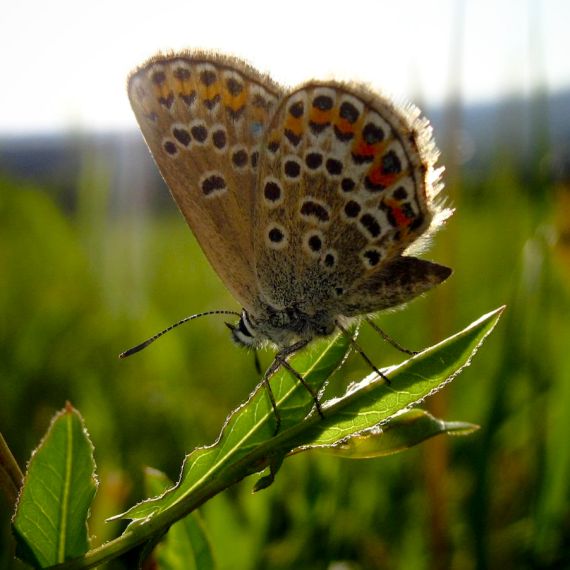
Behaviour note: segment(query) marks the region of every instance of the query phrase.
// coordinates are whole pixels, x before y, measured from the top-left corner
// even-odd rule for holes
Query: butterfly
[[[409,255],[408,250],[434,231],[451,213],[437,197],[442,188],[439,169],[435,167],[438,155],[429,123],[414,106],[400,107],[363,85],[333,81],[310,81],[292,89],[286,89],[238,58],[201,51],[187,51],[152,57],[128,76],[128,95],[136,117],[152,155],[177,204],[213,268],[243,309],[230,331],[237,344],[255,348],[270,344],[278,350],[272,370],[287,365],[286,357],[316,339],[346,328],[351,320],[405,303],[444,281],[452,273],[450,268]]]

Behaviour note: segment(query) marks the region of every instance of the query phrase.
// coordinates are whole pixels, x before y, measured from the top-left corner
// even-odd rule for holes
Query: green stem
[[[5,440],[0,432],[0,488],[4,494],[10,507],[14,509],[16,505],[18,495],[24,476],[19,466]]]

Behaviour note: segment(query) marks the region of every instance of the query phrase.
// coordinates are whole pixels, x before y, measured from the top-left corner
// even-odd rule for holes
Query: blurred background
[[[568,28],[570,3],[560,0],[453,0],[385,2],[229,2],[54,2],[5,3],[0,17],[0,58],[3,76],[0,103],[0,429],[23,467],[55,414],[68,400],[82,412],[94,443],[100,484],[89,526],[95,545],[116,536],[121,528],[103,521],[143,497],[142,468],[150,464],[176,479],[185,452],[214,441],[227,414],[246,398],[258,381],[251,356],[232,344],[222,318],[203,319],[175,331],[139,355],[119,362],[117,354],[186,315],[210,309],[238,309],[203,256],[158,175],[128,105],[124,81],[129,70],[160,49],[213,48],[239,55],[287,85],[315,76],[357,79],[420,106],[433,124],[445,167],[446,192],[456,212],[425,257],[453,267],[454,276],[437,290],[402,310],[381,316],[377,322],[403,345],[416,349],[436,343],[502,303],[509,305],[502,321],[466,371],[427,405],[439,418],[476,422],[482,428],[470,438],[439,438],[386,460],[350,461],[305,453],[287,460],[272,488],[252,496],[250,479],[210,501],[201,511],[221,569],[401,569],[570,568],[570,355],[570,77]],[[362,345],[378,365],[390,365],[404,358],[369,330],[362,330]],[[0,568],[12,568],[8,505],[0,500]],[[369,372],[356,357],[331,382],[333,392]],[[133,556],[108,564],[108,568],[134,568]]]

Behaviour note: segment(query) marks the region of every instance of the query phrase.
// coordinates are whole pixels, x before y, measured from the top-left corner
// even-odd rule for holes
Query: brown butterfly
[[[328,81],[311,81],[293,89],[285,89],[238,58],[197,51],[187,51],[153,57],[130,75],[127,85],[130,101],[149,148],[175,200],[214,269],[243,308],[238,322],[230,327],[236,343],[256,348],[268,343],[278,347],[276,359],[263,378],[269,388],[268,377],[282,364],[303,380],[286,362],[286,357],[318,337],[328,336],[338,329],[345,332],[350,320],[405,303],[447,279],[451,269],[406,254],[420,239],[434,231],[452,213],[435,199],[441,189],[440,170],[435,168],[438,152],[431,136],[431,127],[414,106],[400,107],[362,85]]]

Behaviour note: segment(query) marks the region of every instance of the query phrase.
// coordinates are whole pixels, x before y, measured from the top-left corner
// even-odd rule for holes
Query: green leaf
[[[55,416],[45,437],[32,455],[19,497],[16,511],[12,524],[18,545],[17,550],[18,556],[35,567],[42,568],[79,556],[87,552],[89,545],[87,522],[88,511],[97,487],[93,449],[79,412],[69,404]]]
[[[268,449],[267,455],[258,457],[252,465],[247,460],[248,455],[265,443],[274,441],[275,419],[273,410],[264,385],[259,385],[247,402],[234,411],[226,421],[219,438],[212,446],[196,449],[186,457],[179,483],[163,496],[140,503],[118,517],[134,519],[144,519],[168,508],[173,508],[188,512],[195,505],[201,504],[209,495],[211,483],[219,484],[221,475],[223,486],[228,486],[249,474],[260,471],[270,463],[277,464],[286,451]],[[348,341],[344,336],[339,335],[319,343],[313,348],[297,354],[289,360],[294,369],[300,373],[311,388],[319,392],[330,375],[343,361],[348,351]],[[313,409],[314,402],[301,383],[286,370],[282,369],[271,378],[271,385],[281,417],[281,434],[286,433],[288,429],[300,423],[309,414],[319,417]]]
[[[257,490],[270,484],[285,455],[303,450],[334,445],[375,430],[445,386],[467,365],[483,341],[499,320],[504,307],[485,315],[460,332],[391,369],[384,370],[392,382],[386,387],[383,379],[373,374],[349,388],[343,397],[321,403],[324,419],[315,412],[312,397],[296,378],[282,371],[274,376],[271,383],[282,418],[282,430],[274,435],[275,418],[264,387],[258,387],[246,402],[230,415],[218,439],[213,445],[195,450],[186,457],[179,482],[160,496],[140,503],[123,514],[112,518],[130,518],[132,522],[120,537],[88,553],[85,557],[57,566],[58,570],[94,567],[142,543],[160,538],[169,527],[215,495],[246,476],[270,467],[270,473],[256,484]],[[348,341],[341,336],[320,343],[312,350],[296,355],[289,361],[315,391],[320,391],[325,381],[344,359],[348,350]]]
[[[194,569],[205,570],[213,570],[215,566],[212,548],[200,516],[197,511],[193,511],[189,516],[173,525],[168,531],[164,539],[155,547],[154,556],[160,570],[190,570]],[[145,486],[149,495],[157,495],[163,493],[173,484],[164,473],[147,467],[145,471]]]
[[[272,385],[282,418],[282,431],[273,437],[273,413],[263,387],[259,387],[248,401],[230,416],[217,442],[210,447],[197,449],[186,458],[179,484],[160,497],[140,503],[120,516],[140,521],[171,509],[170,516],[182,516],[203,502],[214,492],[214,488],[226,487],[249,474],[260,471],[267,466],[278,466],[283,457],[294,449],[308,446],[312,447],[329,446],[354,435],[359,435],[385,422],[397,413],[420,402],[452,380],[470,360],[477,349],[496,324],[503,308],[482,317],[462,331],[385,372],[393,382],[389,387],[375,373],[350,388],[344,397],[323,404],[324,419],[313,412],[305,418],[314,403],[299,381],[283,370],[273,378]],[[314,389],[318,389],[344,358],[348,348],[346,339],[341,336],[328,342],[321,353],[315,357],[313,352],[306,352],[291,359],[291,363]],[[257,489],[265,487],[273,480],[271,474],[257,483]]]
[[[479,429],[477,425],[464,422],[447,422],[434,417],[425,410],[413,409],[394,417],[380,428],[358,435],[351,437],[331,446],[325,446],[316,448],[323,452],[345,458],[356,459],[364,459],[380,457],[397,453],[410,448],[430,438],[440,434],[459,435],[468,435]],[[304,451],[313,449],[309,446],[300,449]]]
[[[373,374],[351,387],[343,397],[326,402],[323,406],[324,419],[319,422],[311,422],[311,426],[299,433],[294,447],[312,447],[329,446],[353,436],[363,434],[367,431],[385,423],[396,414],[412,406],[418,405],[427,397],[437,392],[454,379],[470,362],[472,357],[486,337],[494,328],[504,309],[502,307],[483,316],[462,331],[427,349],[399,365],[383,371],[391,381],[391,385],[386,385],[382,379]]]

